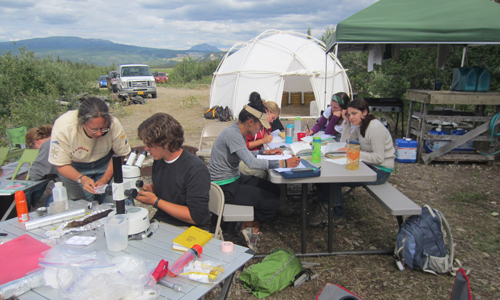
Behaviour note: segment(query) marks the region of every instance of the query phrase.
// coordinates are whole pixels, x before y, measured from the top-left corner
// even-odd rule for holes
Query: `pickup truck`
[[[167,82],[168,80],[168,75],[166,73],[162,72],[155,72],[155,75],[154,75],[156,83],[158,83]]]
[[[117,86],[119,94],[126,94],[131,97],[138,95],[147,98],[149,94],[153,98],[157,98],[157,94],[156,85],[155,79],[148,65],[140,64],[127,64],[125,65],[120,65],[117,70]]]
[[[115,93],[116,93],[118,89],[117,86],[117,71],[110,71],[108,75],[108,83],[107,81],[108,88],[112,89],[112,92]]]

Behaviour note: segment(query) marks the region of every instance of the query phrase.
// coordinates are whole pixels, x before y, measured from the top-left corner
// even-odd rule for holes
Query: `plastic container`
[[[104,222],[104,227],[106,239],[107,246],[110,251],[120,251],[128,247],[128,240],[129,222],[125,214],[119,214],[108,217]]]
[[[453,151],[474,151],[474,143],[473,141],[469,141],[453,149]],[[452,130],[451,133],[451,135],[461,136],[468,132],[467,130],[460,128],[455,129],[457,130]]]
[[[348,140],[347,143],[347,155],[346,168],[351,170],[355,170],[359,169],[360,149],[360,145],[358,140]]]
[[[55,201],[49,204],[50,209],[51,215],[55,215],[58,214],[63,213],[66,211],[65,207],[65,203],[61,201],[55,202]]]
[[[415,141],[409,138],[405,138],[401,139],[396,139],[396,161],[400,162],[401,163],[416,163],[417,159],[417,151],[418,145],[417,141]]]
[[[183,270],[184,266],[188,264],[188,263],[196,258],[197,258],[202,254],[203,250],[201,246],[197,244],[195,244],[192,248],[186,251],[180,258],[176,260],[172,266],[168,270],[168,275],[171,277],[175,277],[179,274],[183,272]]]
[[[16,191],[14,195],[18,219],[19,222],[25,222],[29,221],[29,213],[26,198],[24,191]]]
[[[479,92],[488,92],[490,87],[491,76],[487,68],[476,68],[477,78],[477,84],[476,91]]]
[[[465,91],[472,92],[476,91],[477,81],[477,74],[475,68],[467,67],[462,67],[458,68],[453,68],[453,78],[451,86],[451,90],[460,91]]]
[[[303,131],[301,129],[301,119],[300,117],[296,117],[295,119],[294,128],[295,132],[299,132]]]
[[[427,139],[429,140],[425,140],[424,145],[424,149],[429,153],[434,151],[444,146],[450,142],[449,140]],[[441,126],[439,126],[435,129],[429,130],[429,134],[434,135],[448,135],[442,130]]]
[[[312,148],[313,146],[312,155],[312,162],[315,163],[320,163],[321,161],[321,148],[322,144],[321,139],[320,137],[313,137]]]
[[[62,182],[55,182],[54,187],[52,190],[52,191],[54,202],[58,202],[61,201],[65,203],[65,210],[67,210],[69,209],[69,205],[68,200],[67,191],[66,187],[64,187]]]
[[[286,127],[285,143],[290,144],[293,142],[294,130],[294,124],[287,124]]]

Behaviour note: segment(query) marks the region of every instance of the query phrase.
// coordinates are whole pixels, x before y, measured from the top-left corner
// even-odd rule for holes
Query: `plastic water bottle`
[[[17,213],[19,222],[24,222],[29,221],[29,215],[26,198],[24,191],[16,191],[14,195]]]
[[[55,182],[55,186],[52,191],[54,201],[56,202],[59,201],[64,201],[65,203],[65,210],[67,210],[69,209],[69,205],[67,191],[66,187],[64,187],[62,182]]]
[[[176,260],[172,266],[168,270],[168,275],[171,277],[175,277],[179,274],[183,272],[183,270],[184,266],[188,264],[188,263],[201,255],[203,251],[202,247],[199,245],[195,244],[192,248],[186,251],[180,258]]]
[[[295,132],[297,132],[295,133],[302,132],[301,127],[301,119],[300,117],[296,117],[295,120]]]
[[[290,144],[292,144],[293,140],[294,132],[294,124],[287,124],[286,126],[286,130],[285,143]]]
[[[313,137],[312,148],[313,146],[312,155],[312,162],[315,163],[320,163],[321,161],[321,148],[322,144],[321,139],[320,137]]]

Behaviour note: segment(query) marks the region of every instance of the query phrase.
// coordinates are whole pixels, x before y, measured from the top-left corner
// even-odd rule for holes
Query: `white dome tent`
[[[325,55],[325,46],[323,42],[303,34],[286,31],[268,30],[257,37],[247,42],[234,45],[226,54],[219,65],[213,76],[210,94],[210,107],[216,105],[229,107],[236,118],[243,107],[248,101],[250,93],[254,91],[259,92],[262,98],[268,101],[274,101],[281,107],[283,92],[313,92],[319,112],[327,107],[333,94],[339,92],[345,92],[352,96],[351,86],[347,74],[339,61],[331,54]]]

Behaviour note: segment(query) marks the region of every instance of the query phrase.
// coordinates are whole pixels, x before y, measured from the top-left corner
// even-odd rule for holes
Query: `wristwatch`
[[[81,180],[85,175],[81,175],[78,179],[78,183],[82,184],[80,183],[82,183]]]

